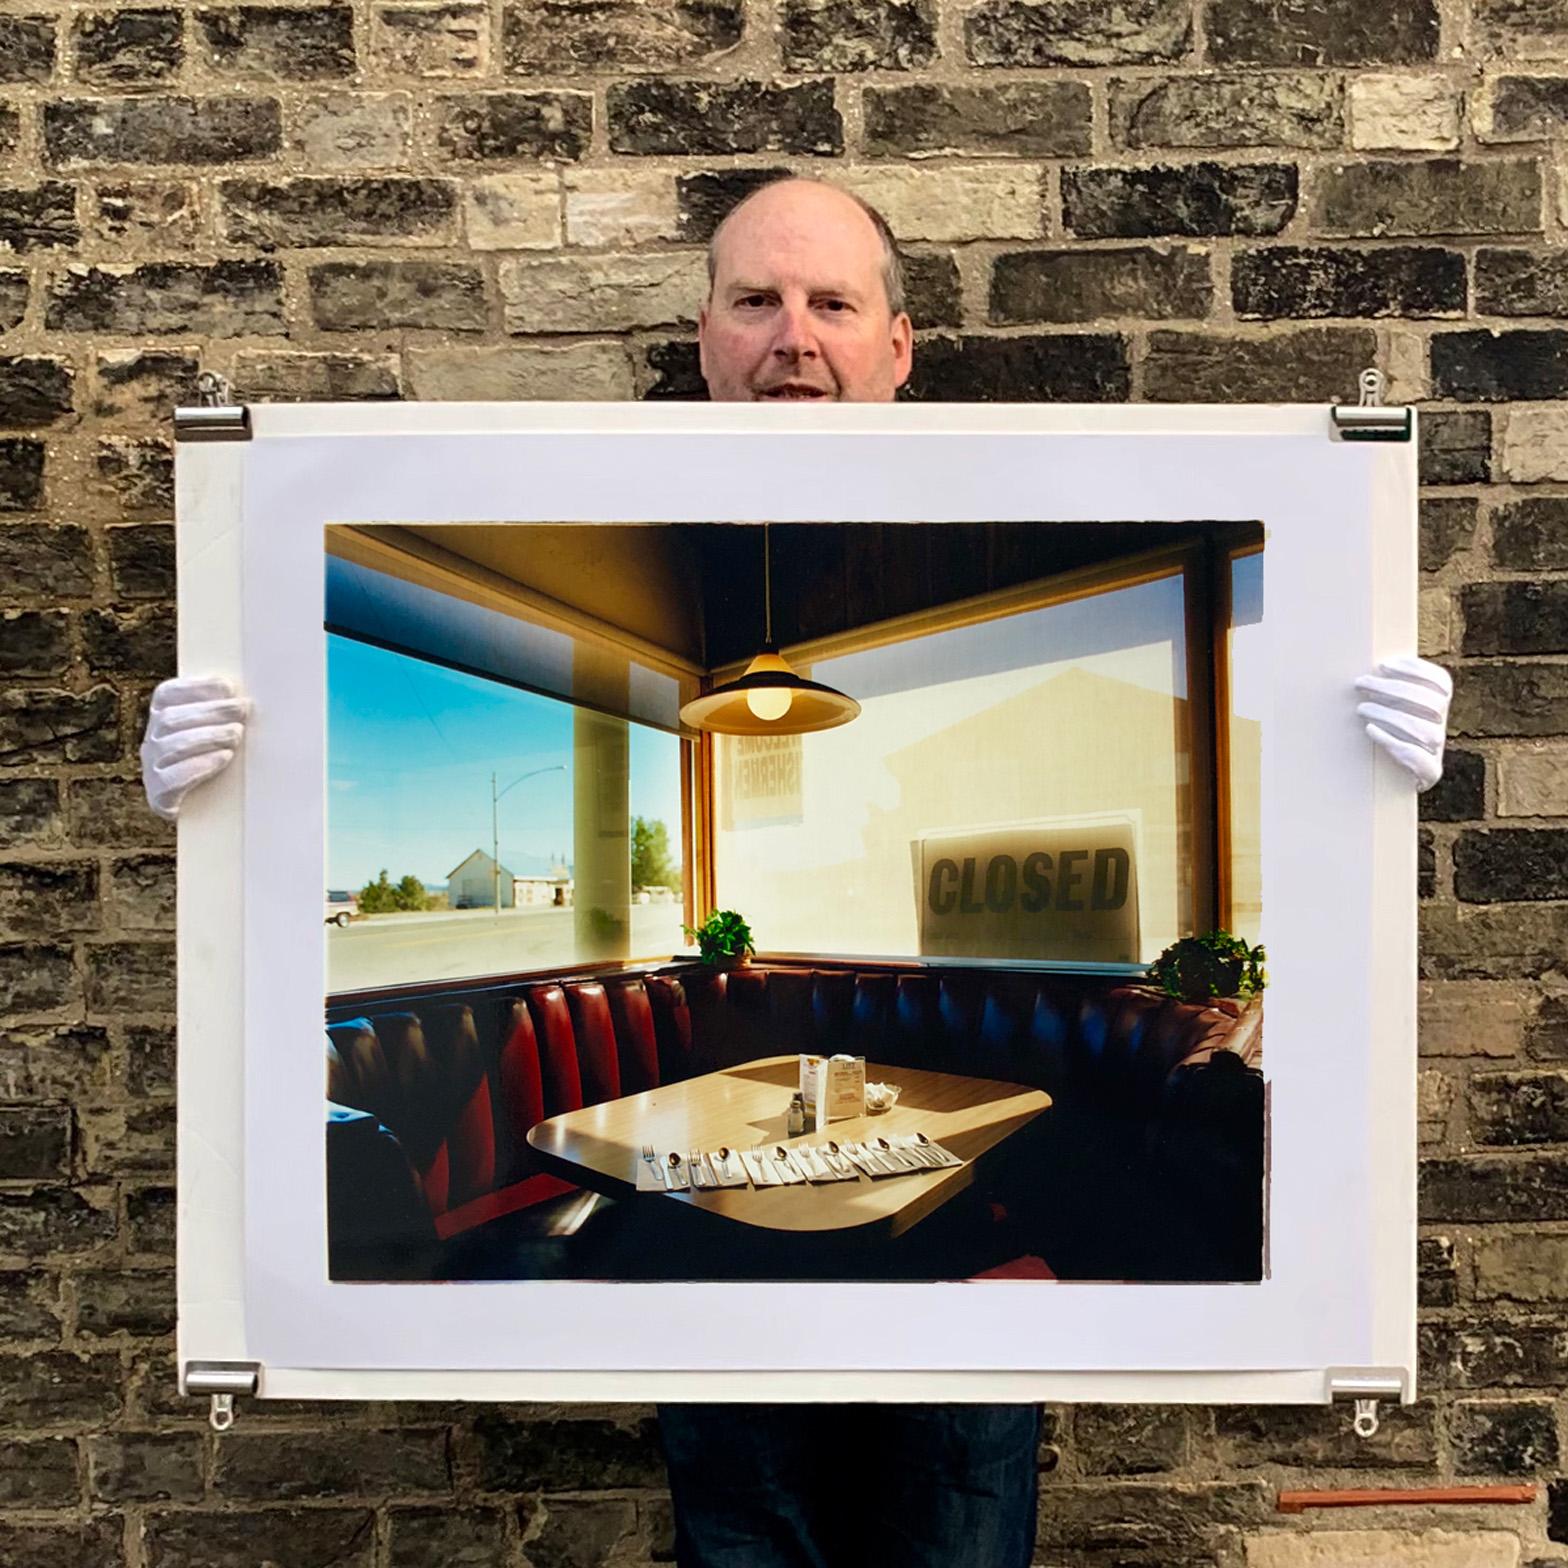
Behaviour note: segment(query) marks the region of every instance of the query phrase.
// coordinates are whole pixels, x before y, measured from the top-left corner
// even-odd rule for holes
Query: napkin
[[[889,1135],[887,1140],[897,1148],[910,1150],[917,1158],[924,1158],[935,1168],[962,1166],[965,1162],[943,1146],[930,1140],[922,1143],[912,1135]]]
[[[741,1155],[741,1159],[754,1184],[759,1187],[768,1186],[776,1186],[782,1184],[782,1177],[774,1161],[770,1158],[764,1158],[760,1151],[744,1151]]]
[[[728,1160],[723,1159],[718,1151],[709,1151],[706,1157],[707,1166],[713,1174],[717,1185],[721,1187],[744,1187],[748,1185],[747,1173],[738,1152],[732,1148],[728,1155]]]
[[[637,1166],[636,1185],[636,1192],[663,1192],[668,1191],[658,1170],[647,1161],[639,1158]]]

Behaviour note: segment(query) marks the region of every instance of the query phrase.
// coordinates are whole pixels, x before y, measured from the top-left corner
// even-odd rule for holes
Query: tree
[[[431,905],[421,880],[411,873],[404,876],[395,885],[390,882],[387,870],[383,867],[376,881],[365,885],[358,897],[358,910],[364,914],[371,914],[425,910]]]
[[[423,882],[413,874],[407,874],[398,883],[395,892],[398,903],[397,908],[408,911],[424,911],[430,904]]]
[[[634,816],[631,825],[631,879],[634,887],[657,886],[680,887],[681,871],[671,852],[668,829],[663,821]]]

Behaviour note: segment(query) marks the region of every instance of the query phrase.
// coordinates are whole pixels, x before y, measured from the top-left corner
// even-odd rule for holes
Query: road
[[[328,993],[429,980],[508,973],[573,963],[573,909],[546,907],[503,911],[442,911],[434,914],[367,916],[343,928],[327,926]],[[665,958],[685,952],[680,904],[632,906],[632,955]]]

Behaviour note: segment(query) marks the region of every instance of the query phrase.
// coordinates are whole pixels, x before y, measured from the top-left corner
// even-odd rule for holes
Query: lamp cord
[[[764,522],[764,563],[765,585],[765,645],[771,648],[772,644],[771,625],[771,585],[769,535],[769,524]]]

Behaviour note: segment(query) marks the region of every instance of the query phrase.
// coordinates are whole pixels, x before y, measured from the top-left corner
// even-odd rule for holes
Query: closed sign
[[[1134,824],[1124,817],[1098,817],[1079,821],[990,828],[927,836],[915,842],[921,954],[926,955],[1099,962],[1139,962],[1139,935]]]

